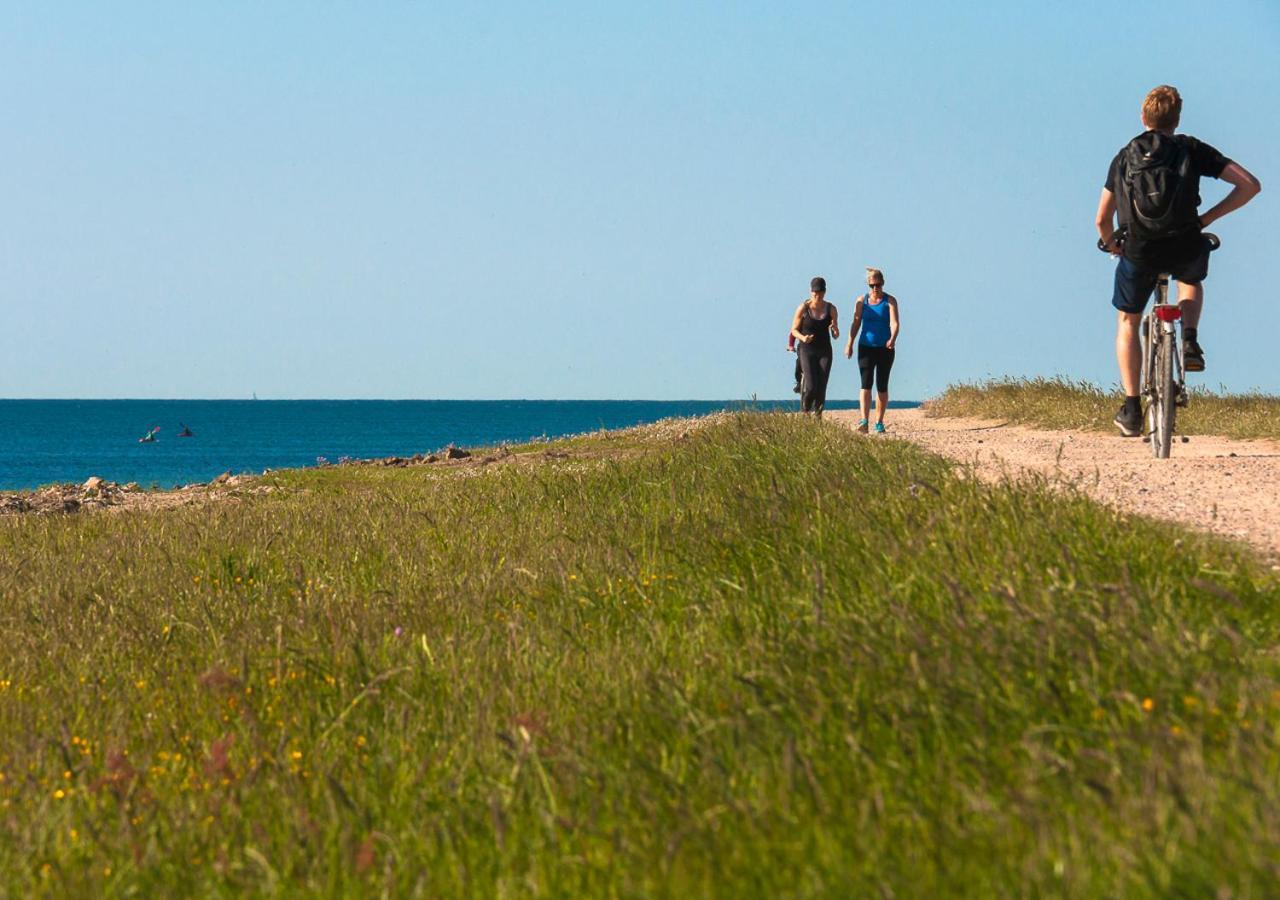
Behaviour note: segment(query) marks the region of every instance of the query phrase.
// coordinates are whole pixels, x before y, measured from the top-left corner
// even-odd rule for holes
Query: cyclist
[[[1183,367],[1188,372],[1204,371],[1204,354],[1198,342],[1198,325],[1203,299],[1203,279],[1207,276],[1209,247],[1201,232],[1213,222],[1250,201],[1261,189],[1259,181],[1239,164],[1231,161],[1211,146],[1190,136],[1176,134],[1183,102],[1175,87],[1163,84],[1147,93],[1141,115],[1144,133],[1131,140],[1112,160],[1098,206],[1096,225],[1105,248],[1120,257],[1116,268],[1112,303],[1118,311],[1116,350],[1125,402],[1113,421],[1125,437],[1138,436],[1143,428],[1139,389],[1141,357],[1139,330],[1143,311],[1161,273],[1168,273],[1178,281],[1178,301],[1182,311],[1184,344]],[[1218,177],[1234,186],[1225,198],[1204,213],[1198,213],[1200,176]],[[1127,232],[1123,244],[1116,238],[1115,214]]]

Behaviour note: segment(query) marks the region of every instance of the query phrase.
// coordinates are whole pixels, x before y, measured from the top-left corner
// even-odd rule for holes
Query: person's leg
[[[860,419],[864,422],[869,421],[872,388],[874,373],[874,359],[873,348],[858,344],[858,362],[860,377]],[[865,432],[866,426],[860,425],[859,430]]]
[[[891,349],[883,349],[878,360],[876,375],[877,401],[877,423],[883,424],[889,400],[888,388],[889,378],[896,351]]]
[[[1141,434],[1141,404],[1139,392],[1141,360],[1140,324],[1147,301],[1155,287],[1159,273],[1149,271],[1122,256],[1116,266],[1112,304],[1117,310],[1116,357],[1125,401],[1114,421],[1123,436],[1132,437]]]
[[[815,383],[813,358],[808,344],[800,344],[797,349],[799,363],[802,370],[802,379],[803,389],[801,395],[801,408],[804,413],[812,412]]]
[[[1178,286],[1178,303],[1182,311],[1182,323],[1184,329],[1197,329],[1202,312],[1204,293],[1202,283],[1189,284],[1179,281]]]
[[[816,364],[813,368],[815,378],[817,383],[815,385],[814,410],[819,419],[824,411],[826,393],[833,356],[831,349],[827,348],[825,352],[816,358]]]
[[[803,372],[799,352],[797,351],[796,355],[795,370],[794,374],[795,382],[794,393],[800,393],[802,388],[802,382]]]
[[[1173,266],[1170,273],[1178,282],[1178,300],[1182,313],[1183,355],[1183,367],[1185,372],[1202,372],[1205,368],[1204,352],[1198,341],[1198,329],[1203,303],[1203,281],[1207,277],[1210,251],[1208,241],[1203,241],[1198,249],[1198,253],[1183,263]]]
[[[1116,353],[1122,388],[1127,398],[1139,396],[1139,389],[1141,360],[1140,325],[1142,316],[1140,312],[1132,313],[1120,311],[1117,315]]]

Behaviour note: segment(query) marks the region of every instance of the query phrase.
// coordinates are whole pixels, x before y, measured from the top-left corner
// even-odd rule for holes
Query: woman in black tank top
[[[826,286],[825,279],[817,276],[811,280],[811,297],[798,308],[793,318],[792,333],[798,340],[797,350],[803,373],[803,387],[801,395],[801,408],[806,413],[813,412],[819,419],[822,415],[832,360],[832,339],[839,337],[836,307],[825,301]]]

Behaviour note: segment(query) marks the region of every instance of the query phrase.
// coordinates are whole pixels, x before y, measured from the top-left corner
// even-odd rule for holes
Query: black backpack
[[[1193,170],[1190,150],[1186,143],[1164,134],[1152,131],[1134,138],[1123,150],[1118,182],[1118,208],[1122,224],[1127,225],[1131,235],[1146,240],[1168,237],[1194,229],[1198,224],[1198,179]]]

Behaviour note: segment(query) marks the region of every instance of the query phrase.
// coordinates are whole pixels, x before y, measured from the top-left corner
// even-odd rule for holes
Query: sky
[[[1041,374],[1115,385],[1112,261],[1094,248],[1093,218],[1109,159],[1136,132],[1141,98],[1154,84],[1174,83],[1184,94],[1183,128],[1252,170],[1265,188],[1253,204],[1214,226],[1225,246],[1213,258],[1201,331],[1211,389],[1280,391],[1280,311],[1269,266],[1280,232],[1280,1],[983,3],[500,3],[356,2],[50,2],[0,4],[0,397],[525,398],[725,399],[790,397],[792,358],[784,349],[791,315],[817,274],[846,321],[869,264],[883,269],[903,316],[892,390],[895,399],[927,399],[952,382]],[[828,397],[856,397],[856,364],[838,359]],[[1222,182],[1205,182],[1206,204],[1226,194]]]

